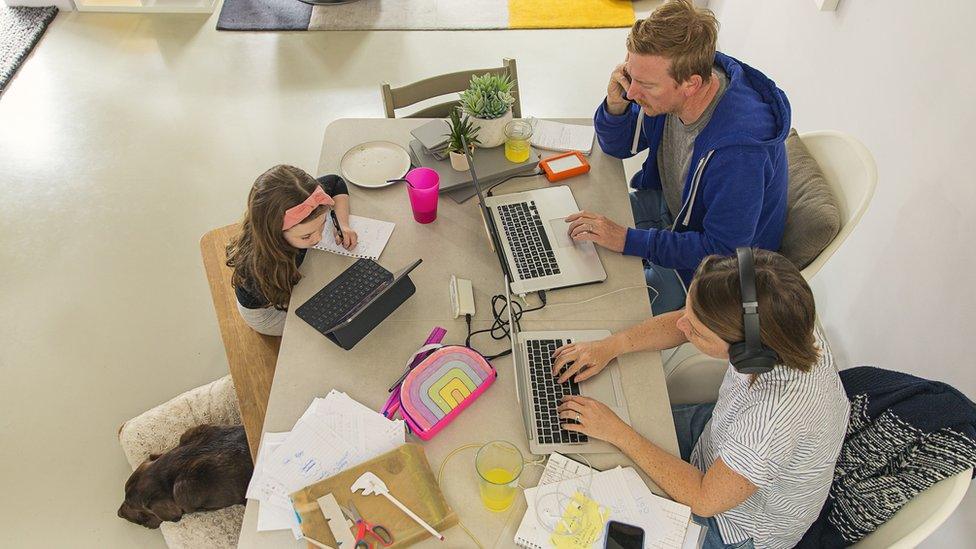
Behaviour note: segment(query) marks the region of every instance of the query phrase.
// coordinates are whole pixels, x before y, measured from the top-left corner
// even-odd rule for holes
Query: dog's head
[[[158,528],[162,521],[178,522],[181,518],[184,511],[173,500],[173,486],[159,478],[158,474],[153,465],[160,456],[155,454],[137,467],[125,484],[125,498],[118,511],[119,517],[152,529]]]

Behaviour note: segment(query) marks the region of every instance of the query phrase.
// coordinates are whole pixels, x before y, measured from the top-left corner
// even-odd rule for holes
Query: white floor
[[[129,471],[116,441],[119,423],[185,390],[226,375],[226,363],[199,254],[198,239],[205,231],[237,220],[254,177],[276,163],[290,163],[315,171],[325,125],[340,117],[382,117],[378,82],[401,83],[462,68],[499,65],[502,57],[517,57],[524,114],[540,116],[589,116],[604,94],[610,68],[622,59],[627,29],[551,31],[230,33],[215,31],[216,16],[82,14],[62,11],[0,100],[0,421],[0,547],[162,547],[161,535],[115,517]]]

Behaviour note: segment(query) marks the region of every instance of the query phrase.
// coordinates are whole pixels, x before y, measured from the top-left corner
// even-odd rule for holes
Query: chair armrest
[[[671,404],[692,404],[713,402],[717,401],[719,389],[728,368],[728,362],[712,358],[699,352],[692,345],[683,345],[667,361],[664,368],[669,397]]]

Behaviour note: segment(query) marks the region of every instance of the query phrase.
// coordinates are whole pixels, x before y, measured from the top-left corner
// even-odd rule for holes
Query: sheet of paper
[[[283,493],[276,490],[270,495],[287,496],[293,492],[326,478],[364,461],[363,455],[352,445],[342,439],[326,426],[316,421],[304,421],[297,424],[288,437],[268,458],[264,471],[270,478],[278,482],[275,486],[283,488]]]
[[[259,448],[253,474],[246,493],[247,499],[261,499],[271,492],[265,489],[265,484],[267,481],[263,471],[269,455],[282,444],[289,434],[288,432],[274,433],[268,432],[263,434]]]
[[[538,148],[561,152],[576,150],[588,155],[592,151],[595,129],[591,126],[568,124],[538,119],[533,122],[533,133],[531,139],[532,145]]]
[[[637,472],[631,468],[623,469],[624,483],[632,497],[632,523],[645,529],[645,547],[665,549],[678,548],[682,547],[691,517],[690,508],[684,505],[653,494],[642,480]]]
[[[703,527],[694,522],[690,522],[688,526],[684,541],[681,549],[699,549],[700,545],[700,540],[703,528]]]
[[[334,253],[339,255],[377,260],[380,256],[391,236],[395,227],[394,223],[354,215],[350,215],[349,223],[351,227],[357,234],[357,244],[354,248],[347,250],[335,242],[334,221],[330,215],[324,226],[321,240],[314,248]]]

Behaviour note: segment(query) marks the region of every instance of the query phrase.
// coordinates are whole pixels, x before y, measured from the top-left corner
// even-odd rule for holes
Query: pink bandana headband
[[[320,205],[326,205],[331,206],[335,204],[334,200],[322,190],[321,186],[317,186],[315,190],[306,198],[304,202],[287,210],[284,215],[283,226],[282,230],[284,231],[289,229],[300,223],[310,215],[312,211]]]

